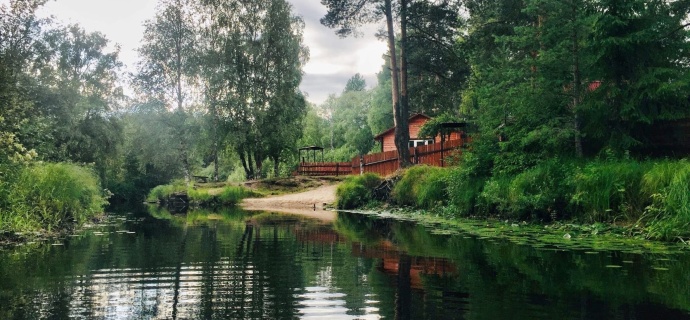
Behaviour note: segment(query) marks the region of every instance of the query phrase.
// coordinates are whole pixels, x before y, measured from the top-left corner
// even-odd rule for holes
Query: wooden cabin
[[[441,142],[441,136],[433,137],[435,138],[427,137],[419,137],[419,132],[421,128],[432,117],[418,113],[411,116],[408,121],[410,139],[408,143],[408,147],[414,147],[432,144]],[[381,152],[397,150],[395,144],[394,135],[395,127],[392,127],[374,137],[374,140],[379,142],[381,146]],[[450,135],[445,137],[446,141],[461,139],[461,132],[452,132]]]

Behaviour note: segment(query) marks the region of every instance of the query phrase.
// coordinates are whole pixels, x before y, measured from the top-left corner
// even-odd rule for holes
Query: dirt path
[[[337,215],[334,211],[327,211],[323,209],[325,204],[329,204],[335,202],[335,191],[338,185],[326,185],[314,189],[298,193],[264,198],[249,198],[242,201],[241,205],[245,210],[256,211],[266,211],[296,214],[312,217],[326,221],[334,221]]]

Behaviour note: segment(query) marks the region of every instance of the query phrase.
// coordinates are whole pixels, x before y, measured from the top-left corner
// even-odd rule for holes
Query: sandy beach
[[[240,205],[243,209],[253,211],[265,211],[278,212],[303,215],[326,221],[334,221],[337,215],[336,212],[324,210],[324,205],[335,202],[335,193],[337,185],[326,185],[313,189],[298,193],[262,198],[252,198],[244,199]]]

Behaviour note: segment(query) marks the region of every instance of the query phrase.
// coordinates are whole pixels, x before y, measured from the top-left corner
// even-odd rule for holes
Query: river
[[[282,214],[252,213],[231,209],[215,212],[191,212],[185,215],[172,215],[164,210],[150,208],[108,214],[103,221],[86,227],[68,238],[0,249],[0,319],[428,319],[690,319],[690,253],[680,252],[665,254],[596,249],[564,249],[461,234],[439,234],[432,229],[414,223],[341,212],[333,223]]]

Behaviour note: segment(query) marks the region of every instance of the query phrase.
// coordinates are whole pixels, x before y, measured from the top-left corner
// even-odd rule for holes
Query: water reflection
[[[148,208],[147,212],[112,214],[107,220],[65,240],[64,245],[34,244],[0,252],[0,319],[290,319],[294,318],[317,319],[445,319],[648,318],[688,318],[690,314],[689,258],[687,254],[663,256],[603,251],[596,252],[552,250],[460,235],[450,236],[436,235],[415,224],[341,212],[333,225],[294,216],[226,210],[218,212],[193,211],[185,215],[176,215],[157,208]]]

